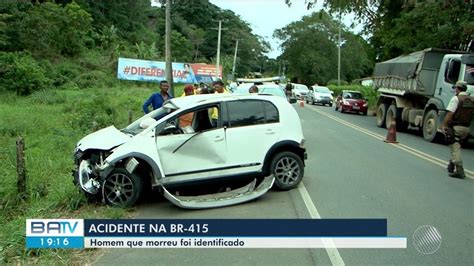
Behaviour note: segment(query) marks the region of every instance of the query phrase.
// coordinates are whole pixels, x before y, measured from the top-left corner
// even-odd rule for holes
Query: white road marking
[[[299,191],[301,196],[312,219],[321,219],[321,217],[314,204],[303,182],[301,182],[298,187],[298,191]],[[334,242],[330,239],[323,239],[323,244],[333,266],[334,265],[345,265],[345,264],[338,250],[335,246]]]

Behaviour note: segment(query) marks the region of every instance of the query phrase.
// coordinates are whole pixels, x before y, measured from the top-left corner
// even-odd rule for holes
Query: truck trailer
[[[457,81],[462,80],[467,82],[468,86],[467,92],[474,96],[474,54],[460,51],[429,48],[424,50],[401,56],[376,64],[373,76],[373,87],[380,93],[377,102],[376,120],[377,126],[389,128],[394,121],[398,130],[416,129],[422,130],[424,139],[431,142],[441,137],[442,132],[440,126],[447,112],[446,108],[450,100],[455,94],[453,86]],[[470,138],[474,138],[474,122],[471,122],[470,131]]]

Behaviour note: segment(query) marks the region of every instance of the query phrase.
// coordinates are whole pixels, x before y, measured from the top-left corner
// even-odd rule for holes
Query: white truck
[[[376,120],[377,126],[388,128],[394,119],[398,130],[415,129],[422,129],[424,140],[433,141],[441,136],[440,126],[446,114],[446,108],[450,100],[455,94],[453,87],[457,80],[465,80],[468,85],[467,91],[474,95],[474,54],[457,51],[430,48],[395,58],[376,64],[373,76],[374,89],[378,90],[379,94],[377,105]],[[471,121],[471,138],[474,138],[474,123]]]

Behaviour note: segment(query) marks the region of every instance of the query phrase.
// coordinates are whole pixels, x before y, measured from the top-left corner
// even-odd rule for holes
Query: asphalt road
[[[333,108],[307,105],[303,108],[295,105],[302,122],[308,155],[303,183],[299,188],[288,192],[271,191],[258,200],[240,205],[215,209],[194,211],[179,209],[163,199],[144,204],[138,208],[137,218],[170,219],[207,218],[316,218],[318,214],[322,218],[388,218],[388,235],[407,237],[407,249],[340,249],[336,250],[314,249],[115,249],[108,250],[95,263],[99,265],[145,264],[166,265],[319,265],[342,264],[352,265],[383,264],[401,265],[426,264],[451,265],[468,265],[473,263],[474,210],[473,199],[474,179],[459,180],[448,177],[445,168],[449,155],[449,147],[439,144],[428,143],[414,133],[397,133],[398,144],[388,144],[382,141],[388,131],[376,127],[374,117],[337,113]],[[434,254],[426,255],[417,251],[412,243],[412,237],[416,229],[424,225],[435,226],[442,238],[441,246]],[[474,149],[463,149],[464,163],[470,177],[474,178]],[[306,190],[309,197],[304,197]]]

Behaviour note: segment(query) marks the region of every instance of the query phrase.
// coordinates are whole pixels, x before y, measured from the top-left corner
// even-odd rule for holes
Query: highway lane
[[[386,136],[386,130],[377,128],[373,117],[360,116],[335,112],[332,108],[306,105],[306,107],[297,109],[303,122],[307,148],[310,152],[304,183],[323,218],[388,218],[389,235],[409,237],[408,248],[404,250],[353,250],[343,249],[338,251],[347,264],[364,264],[368,263],[381,264],[465,264],[472,262],[473,196],[473,180],[462,180],[449,178],[444,167],[402,149],[397,148],[395,144],[388,144],[371,135],[367,134],[367,130]],[[412,235],[417,228],[425,224],[432,225],[440,231],[442,238],[441,248],[432,255],[424,255],[416,251],[411,242]],[[427,154],[444,159],[449,155],[449,147],[430,143],[417,136],[399,133],[397,137],[402,145],[415,148]],[[474,150],[463,150],[464,158],[472,158]],[[465,160],[466,168],[473,169],[473,160]],[[352,123],[363,129],[349,127]]]
[[[374,118],[347,114],[339,114],[329,107],[311,106],[299,107],[295,105],[302,121],[309,158],[306,162],[306,171],[303,183],[311,202],[322,218],[388,218],[389,235],[408,237],[408,248],[396,250],[339,249],[340,260],[332,260],[324,249],[244,249],[240,250],[222,249],[125,249],[107,250],[103,256],[96,261],[97,265],[116,264],[210,265],[329,265],[333,262],[353,264],[466,264],[472,261],[472,233],[473,225],[472,180],[458,180],[447,177],[443,167],[412,153],[383,142],[370,132],[385,137],[387,131],[376,127]],[[215,218],[311,218],[308,203],[303,200],[300,188],[287,192],[271,191],[258,200],[240,205],[216,209],[192,211],[179,209],[162,199],[144,204],[138,208],[136,218],[170,219]],[[416,251],[411,242],[411,236],[418,227],[427,224],[435,226],[440,232],[443,239],[440,249],[432,255],[424,255]],[[399,133],[397,137],[401,143],[446,161],[449,155],[447,146],[429,143],[417,136]],[[463,150],[463,158],[474,158],[473,150]],[[470,160],[467,168],[474,169]]]

